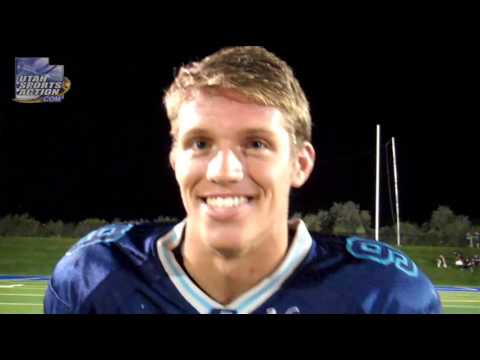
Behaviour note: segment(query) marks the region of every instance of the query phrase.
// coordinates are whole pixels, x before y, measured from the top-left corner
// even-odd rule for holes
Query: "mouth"
[[[253,196],[209,196],[207,197],[200,197],[202,203],[202,207],[208,217],[209,216],[215,220],[222,221],[237,219],[247,214],[252,207],[255,199]]]
[[[253,196],[211,196],[207,197],[200,197],[202,202],[210,207],[215,208],[236,208],[241,206],[252,202],[254,198]]]

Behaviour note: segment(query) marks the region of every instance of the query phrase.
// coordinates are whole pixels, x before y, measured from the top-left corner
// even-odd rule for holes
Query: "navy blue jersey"
[[[173,227],[167,227],[156,224],[131,224],[109,225],[89,234],[70,249],[57,265],[48,286],[44,302],[44,311],[48,314],[120,314],[204,314],[213,313],[296,314],[356,314],[441,313],[440,299],[433,285],[412,260],[398,250],[386,244],[356,237],[311,236],[303,222],[292,223],[293,235],[287,255],[274,273],[228,305],[219,304],[200,289],[184,270],[175,255],[181,242],[185,225],[185,220]]]

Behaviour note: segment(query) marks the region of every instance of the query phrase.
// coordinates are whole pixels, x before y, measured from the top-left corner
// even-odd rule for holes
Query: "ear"
[[[305,141],[300,149],[296,151],[295,157],[293,160],[293,172],[291,182],[291,186],[297,188],[301,187],[308,179],[310,175],[313,170],[314,165],[316,156],[314,148],[310,142]]]
[[[173,145],[172,147],[169,154],[169,159],[170,165],[175,172],[176,155],[175,147]]]

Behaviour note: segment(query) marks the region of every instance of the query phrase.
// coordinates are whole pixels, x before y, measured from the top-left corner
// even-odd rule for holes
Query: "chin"
[[[246,246],[239,240],[235,241],[229,241],[224,238],[218,241],[210,241],[209,246],[216,253],[222,257],[229,259],[239,257],[246,252]]]

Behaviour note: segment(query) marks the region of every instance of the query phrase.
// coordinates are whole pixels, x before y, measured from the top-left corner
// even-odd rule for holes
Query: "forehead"
[[[210,93],[203,91],[197,91],[186,101],[180,106],[177,122],[177,131],[180,136],[191,130],[201,128],[205,130],[216,131],[224,131],[229,133],[250,130],[264,130],[273,133],[279,133],[286,132],[286,126],[283,114],[280,110],[274,107],[261,105],[253,103],[240,95],[230,92],[214,93]]]

